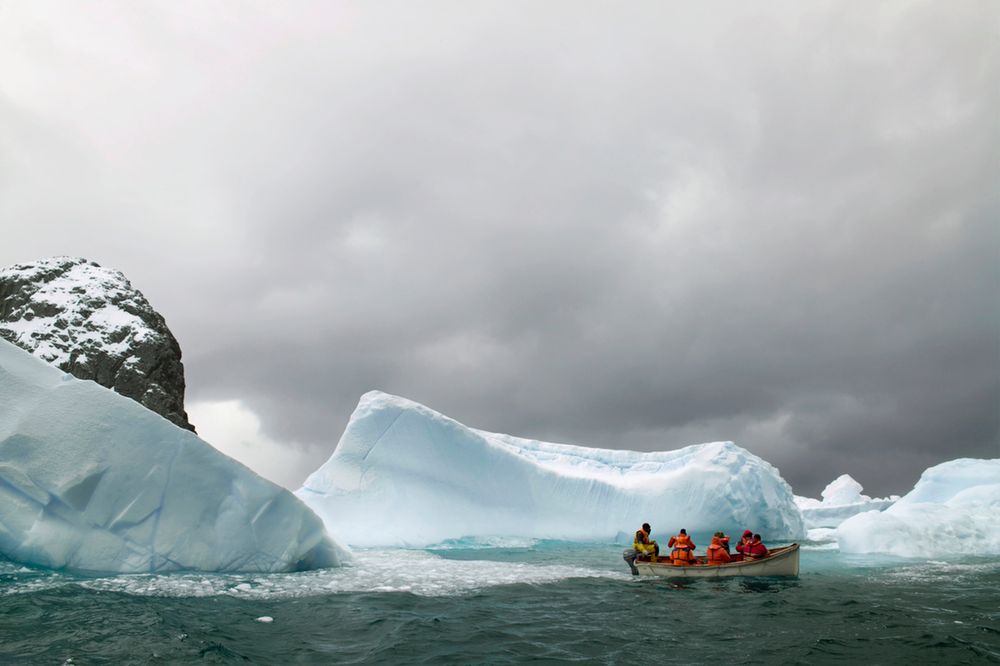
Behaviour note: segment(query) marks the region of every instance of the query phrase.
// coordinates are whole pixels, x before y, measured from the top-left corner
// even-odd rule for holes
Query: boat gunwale
[[[786,546],[782,546],[769,551],[768,557],[735,561],[719,564],[701,564],[674,566],[669,557],[663,557],[663,561],[653,562],[646,560],[636,560],[636,565],[659,567],[682,570],[718,570],[730,568],[751,566],[784,558],[799,550],[798,542]]]

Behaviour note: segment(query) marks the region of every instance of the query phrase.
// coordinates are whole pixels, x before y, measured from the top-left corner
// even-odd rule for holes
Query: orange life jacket
[[[689,536],[685,534],[678,534],[671,538],[669,545],[673,547],[671,555],[674,564],[690,564],[696,561],[693,553],[694,545]]]
[[[677,534],[679,535],[672,536],[667,546],[678,548],[686,548],[693,549],[694,545],[689,536],[685,534]]]
[[[722,546],[722,539],[718,537],[712,537],[712,545],[709,546],[707,551],[709,564],[724,564],[727,562],[731,562],[733,558],[729,557],[729,552],[723,544]]]
[[[730,562],[731,558],[729,554],[721,544],[713,542],[713,544],[708,547],[707,552],[708,562],[711,564],[721,564]]]

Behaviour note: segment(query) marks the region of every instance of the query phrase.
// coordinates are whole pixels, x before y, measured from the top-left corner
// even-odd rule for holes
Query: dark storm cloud
[[[375,387],[414,398],[475,427],[597,446],[651,449],[729,438],[774,462],[798,492],[815,494],[836,475],[849,471],[873,493],[904,492],[927,465],[959,456],[997,456],[1000,391],[998,136],[996,5],[970,1],[945,8],[931,3],[744,6],[738,3],[609,5],[480,3],[329,5],[307,12],[241,4],[227,9],[115,6],[116,21],[71,7],[5,8],[0,64],[0,117],[15,131],[2,138],[0,214],[12,238],[0,252],[4,264],[54,253],[81,254],[124,271],[165,315],[185,350],[190,400],[240,398],[259,414],[272,437],[310,447],[317,465],[328,455],[360,393]]]

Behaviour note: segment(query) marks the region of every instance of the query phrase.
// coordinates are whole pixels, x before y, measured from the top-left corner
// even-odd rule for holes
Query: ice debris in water
[[[452,596],[466,594],[491,587],[518,584],[537,585],[548,584],[571,578],[606,578],[630,580],[630,575],[613,561],[598,560],[592,565],[555,559],[539,563],[480,560],[452,559],[424,551],[379,549],[360,550],[347,566],[303,572],[270,574],[253,579],[253,584],[240,590],[240,585],[247,582],[247,576],[238,574],[195,574],[187,573],[124,575],[92,578],[52,571],[42,578],[17,580],[0,587],[0,598],[10,595],[78,587],[89,590],[119,593],[142,597],[189,598],[224,597],[258,600],[292,599],[343,593],[404,592],[422,596]]]
[[[183,570],[276,572],[338,565],[345,554],[329,537],[319,519],[289,492],[265,480],[195,436],[136,403],[90,381],[79,381],[4,340],[0,342],[0,554],[18,562],[53,568],[126,573]]]
[[[472,429],[412,401],[379,392],[364,394],[331,458],[308,478],[297,494],[323,518],[334,537],[350,545],[425,545],[466,537],[504,536],[574,540],[608,540],[623,530],[632,533],[644,522],[652,523],[655,538],[685,526],[689,531],[740,530],[748,527],[774,540],[804,536],[804,525],[790,488],[773,466],[730,442],[717,442],[668,451],[646,453],[591,448],[537,441]]]
[[[883,512],[862,513],[846,520],[837,528],[837,539],[841,551],[852,553],[885,553],[908,557],[939,557],[1000,554],[1000,459],[974,459],[964,458],[943,463],[926,470],[911,492],[904,496]]]
[[[257,618],[256,619],[257,622],[266,623],[271,623],[273,622],[273,618],[269,616],[261,616]]]
[[[875,510],[880,511],[890,507],[900,497],[874,498],[862,494],[863,486],[847,474],[843,474],[826,486],[822,493],[822,501],[807,497],[795,496],[795,501],[802,513],[807,528],[834,528],[849,517],[863,512]]]
[[[802,545],[803,550],[837,550],[836,532],[836,528],[810,528],[807,533],[806,543]]]

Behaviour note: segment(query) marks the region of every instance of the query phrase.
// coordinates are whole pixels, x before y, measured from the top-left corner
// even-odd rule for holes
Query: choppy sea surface
[[[307,573],[262,575],[215,575],[189,574],[88,577],[0,563],[0,664],[135,664],[178,663],[289,664],[372,663],[491,664],[536,662],[631,663],[762,663],[967,664],[1000,663],[1000,562],[995,558],[966,558],[944,561],[842,555],[831,544],[805,543],[799,577],[685,581],[631,577],[617,544],[584,544],[513,539],[457,540],[424,550],[357,550],[353,566]]]

